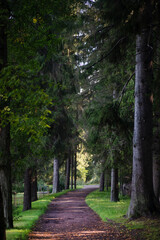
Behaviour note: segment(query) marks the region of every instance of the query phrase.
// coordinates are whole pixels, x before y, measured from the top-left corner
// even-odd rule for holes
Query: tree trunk
[[[119,180],[120,188],[120,192],[123,196],[123,180],[122,173],[122,169],[119,169]]]
[[[69,156],[66,163],[66,174],[65,185],[65,189],[69,189],[70,181],[70,156]]]
[[[107,192],[110,186],[110,181],[109,172],[110,172],[108,168],[106,168],[105,173],[105,185]]]
[[[12,209],[12,192],[11,171],[11,166],[10,147],[10,126],[8,121],[7,123],[7,118],[5,121],[5,126],[2,126],[1,124],[4,124],[4,122],[2,123],[2,119],[0,119],[0,181],[1,182],[4,211],[4,215],[6,223],[6,227],[8,228],[12,228],[13,226]],[[7,26],[7,22],[9,18],[9,15],[6,1],[2,1],[4,2],[0,2],[1,14],[0,35],[0,72],[7,64],[7,34],[6,36],[7,30],[6,32]],[[4,101],[3,97],[0,97],[0,113],[4,108],[4,107],[9,105],[9,99],[8,102]]]
[[[54,158],[53,169],[53,188],[52,193],[57,193],[59,190],[59,162],[57,158]]]
[[[135,83],[135,102],[134,125],[133,150],[133,160],[132,183],[131,200],[130,205],[128,211],[128,217],[136,217],[151,214],[155,210],[154,201],[153,187],[152,172],[152,127],[152,97],[151,93],[152,77],[152,49],[149,45],[148,40],[150,35],[150,31],[148,29],[144,29],[141,34],[137,35],[136,42],[136,60]]]
[[[104,172],[106,171],[102,170],[100,178],[100,186],[99,190],[102,191],[104,191]]]
[[[31,189],[31,201],[34,202],[32,201],[37,201],[38,197],[37,196],[37,170],[35,169],[36,170],[32,169],[32,174]]]
[[[77,155],[75,152],[74,157],[74,189],[76,189],[76,185],[77,175]]]
[[[118,194],[119,196],[118,180],[118,170],[116,166],[117,166],[117,152],[114,152],[113,161],[112,166],[113,164],[113,166],[111,170],[111,201],[117,202],[118,200],[119,202]],[[115,100],[117,96],[117,93],[115,89],[113,92],[113,99]]]
[[[116,168],[112,168],[111,171],[111,201],[117,202],[118,201],[119,201],[118,195],[119,195],[118,180],[118,169]]]
[[[2,189],[3,202],[4,210],[4,215],[6,223],[6,227],[8,228],[12,228],[13,227],[12,208],[12,192],[11,173],[11,168],[10,149],[10,129],[9,125],[5,127],[0,129],[0,149],[1,153],[0,160],[0,181]]]
[[[30,168],[27,168],[25,172],[24,185],[24,198],[23,207],[23,211],[25,211],[31,209],[31,176],[32,172]]]
[[[160,107],[159,109],[160,103],[160,86],[159,75],[159,71],[158,71],[154,74],[153,91],[154,98],[153,107],[154,113],[153,118],[153,122],[154,126],[153,131],[153,152],[152,150],[153,156],[153,187],[155,196],[157,201],[160,202]],[[160,64],[160,57],[158,53],[158,49],[160,48],[160,44],[157,38],[155,45],[156,53],[155,51],[155,56],[156,54],[155,61],[158,63],[156,64]],[[159,35],[160,33],[160,32],[159,28],[155,30]]]
[[[73,162],[73,154],[71,154],[71,189],[73,189],[73,167],[74,169]]]
[[[0,186],[0,239],[2,240],[6,240],[5,225],[4,213],[3,200],[2,196],[1,185]]]
[[[154,129],[153,142],[153,187],[155,196],[158,202],[159,202],[160,194],[160,131],[159,116],[156,122],[156,125]]]

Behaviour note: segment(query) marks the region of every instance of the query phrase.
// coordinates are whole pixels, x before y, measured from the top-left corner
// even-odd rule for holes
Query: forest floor
[[[82,189],[70,192],[57,198],[49,205],[48,209],[44,215],[40,217],[40,218],[33,230],[29,235],[29,240],[36,240],[40,239],[53,240],[68,240],[72,239],[79,240],[87,239],[94,240],[128,240],[143,240],[139,235],[138,230],[129,230],[120,224],[113,223],[107,222],[103,222],[97,214],[93,210],[89,208],[85,201],[85,197],[91,192],[97,188],[97,186],[89,186]]]

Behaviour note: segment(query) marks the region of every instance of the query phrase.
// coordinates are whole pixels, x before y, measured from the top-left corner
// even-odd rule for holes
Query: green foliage
[[[0,83],[1,92],[3,100],[10,105],[8,106],[5,105],[1,111],[2,117],[2,125],[4,125],[7,120],[12,124],[14,129],[25,132],[28,135],[32,134],[33,135],[40,134],[37,138],[41,136],[40,130],[45,131],[43,130],[50,125],[46,124],[50,121],[47,118],[50,112],[48,108],[52,103],[51,99],[44,91],[44,90],[39,87],[40,83],[40,79],[36,75],[37,69],[31,68],[31,65],[13,66],[15,65],[4,68],[1,74]],[[38,133],[37,128],[37,124],[40,131]]]
[[[22,180],[24,170],[28,165],[33,166],[37,160],[37,169],[43,166],[46,171],[48,163],[55,153],[61,154],[62,149],[64,148],[63,157],[68,149],[66,150],[67,141],[71,142],[73,124],[71,119],[66,110],[71,102],[71,96],[74,91],[74,84],[72,84],[73,76],[72,68],[69,61],[64,45],[67,39],[65,35],[68,28],[76,17],[76,7],[77,1],[55,1],[49,0],[47,3],[43,0],[34,1],[30,0],[29,3],[23,0],[21,1],[17,0],[16,2],[8,1],[8,5],[4,6],[1,10],[1,18],[3,25],[7,27],[6,33],[7,33],[8,62],[0,74],[0,94],[1,128],[10,123],[11,129],[11,153],[13,161],[11,166],[14,170],[13,179],[14,183]],[[54,140],[57,140],[57,136],[61,137],[56,145]],[[53,142],[49,141],[50,134],[52,134]],[[55,63],[55,71],[52,70]],[[52,131],[51,131],[50,127],[52,124]],[[42,174],[41,170],[38,175]]]
[[[122,171],[127,168],[130,176],[130,169],[132,154],[131,146],[132,142],[134,98],[134,83],[132,80],[134,69],[135,47],[128,36],[122,34],[126,32],[121,30],[119,26],[123,21],[122,17],[130,13],[130,9],[123,9],[123,12],[116,13],[119,19],[116,24],[116,19],[112,12],[113,8],[122,8],[123,4],[118,2],[105,4],[105,1],[97,1],[91,3],[91,6],[86,6],[84,13],[82,13],[82,21],[84,24],[83,29],[81,26],[81,34],[77,38],[76,44],[79,46],[78,60],[87,64],[81,67],[81,77],[80,84],[82,91],[80,94],[84,113],[80,123],[85,132],[85,146],[88,153],[93,155],[92,159],[96,162],[100,162],[105,159],[105,166],[112,167],[115,159],[118,159],[116,164]],[[117,93],[113,100],[113,92]],[[111,5],[111,9],[107,7]],[[79,39],[81,43],[77,43]]]
[[[104,0],[100,1],[100,0],[95,2],[95,4],[99,10],[100,10],[102,19],[107,23],[114,24],[114,28],[115,26],[119,32],[122,34],[130,35],[132,38],[150,23],[150,17],[152,13],[155,17],[154,21],[156,21],[157,15],[159,11],[159,1],[155,1],[151,3],[144,0],[140,1],[136,0],[137,1],[128,1],[126,0],[122,1],[118,1],[112,2],[108,0]],[[146,6],[147,4],[150,7],[148,12]]]
[[[112,165],[113,159],[115,156],[119,155],[118,164],[119,166],[127,160],[123,156],[124,151],[127,157],[127,150],[130,146],[127,147],[126,142],[131,140],[130,133],[131,129],[127,119],[124,116],[121,111],[117,102],[108,102],[101,104],[101,102],[92,101],[87,109],[86,107],[85,115],[87,122],[88,135],[87,136],[87,149],[93,154],[97,154],[97,159],[102,160],[103,156],[107,161],[108,165]]]

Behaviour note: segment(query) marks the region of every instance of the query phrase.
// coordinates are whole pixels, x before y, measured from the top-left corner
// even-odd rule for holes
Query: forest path
[[[88,240],[86,239],[95,240],[135,240],[134,235],[124,231],[121,227],[108,223],[102,222],[99,216],[91,209],[88,206],[85,202],[85,198],[91,191],[95,190],[98,186],[89,186],[76,191],[70,192],[57,198],[52,201],[47,210],[45,214],[40,218],[32,232],[29,235],[29,240],[37,240],[41,239],[50,240],[68,240],[72,239],[79,240]]]

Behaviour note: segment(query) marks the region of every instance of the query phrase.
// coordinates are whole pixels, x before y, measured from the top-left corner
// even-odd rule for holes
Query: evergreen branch
[[[119,105],[120,106],[123,96],[125,92],[125,90],[130,81],[135,74],[135,70],[126,82],[121,92],[121,96],[120,94],[119,98],[120,96]]]
[[[115,48],[116,48],[119,43],[123,41],[126,37],[121,37],[123,38],[119,39],[117,43],[112,47],[110,51],[96,62],[94,63],[90,66],[85,69],[87,70],[91,68],[96,65],[96,64],[100,62],[110,55]]]
[[[96,31],[92,33],[89,37],[89,40],[90,38],[92,41],[93,37],[95,41],[95,39],[97,35],[97,34],[101,34],[106,31],[107,32],[108,32],[115,26],[113,25],[109,25],[111,26],[102,27],[96,30],[94,30]]]
[[[105,30],[105,29],[109,30],[113,27],[115,26],[113,25],[109,25],[111,26],[108,26],[101,28],[96,31],[96,33],[98,33]]]

